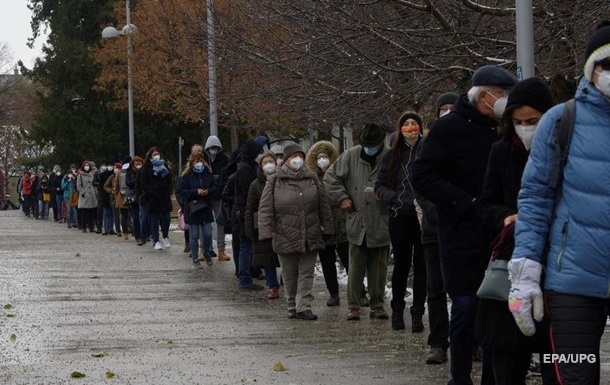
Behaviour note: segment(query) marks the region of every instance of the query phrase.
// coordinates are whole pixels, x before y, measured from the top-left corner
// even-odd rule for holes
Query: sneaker
[[[169,238],[165,237],[167,238],[163,238],[163,245],[165,248],[169,248],[171,246],[170,243]]]
[[[541,372],[540,363],[532,354],[530,361],[530,364],[528,370],[527,376],[530,377],[537,377],[541,376]]]
[[[331,296],[326,303],[326,306],[330,307],[339,306],[340,306],[340,299],[338,295],[331,295]]]
[[[213,261],[211,257],[206,255],[204,255],[204,256],[206,263],[207,266],[211,266],[213,265]]]
[[[115,235],[118,237],[122,237],[123,234],[119,232]]]
[[[318,319],[318,316],[314,314],[313,314],[311,310],[304,310],[306,311],[298,312],[296,314],[296,318],[304,320],[307,320],[314,321]]]
[[[142,239],[138,239],[136,244],[139,246],[141,246],[145,244],[145,241]]]
[[[373,309],[372,309],[369,314],[370,318],[373,319],[389,319],[389,316],[387,312],[381,307]]]
[[[202,269],[203,267],[199,261],[198,260],[194,260],[192,264],[192,267],[196,269]]]
[[[220,250],[218,254],[218,260],[221,261],[230,261],[231,259],[225,252],[224,250]]]
[[[270,289],[268,295],[268,299],[278,299],[279,297],[279,293],[278,289],[272,288],[274,289]]]
[[[290,309],[289,308],[288,313],[287,317],[290,319],[294,319],[297,318],[297,314],[296,309]]]
[[[431,347],[428,352],[425,363],[429,365],[433,365],[440,364],[447,362],[447,349],[440,347]]]
[[[259,291],[264,290],[264,287],[260,285],[252,283],[251,284],[238,287],[242,290],[251,291]]]
[[[357,320],[355,321],[360,320],[360,309],[359,309],[353,308],[355,309],[349,309],[348,313],[347,318],[348,321]]]
[[[157,250],[162,250],[162,247],[160,242],[158,240],[154,245],[154,249]]]

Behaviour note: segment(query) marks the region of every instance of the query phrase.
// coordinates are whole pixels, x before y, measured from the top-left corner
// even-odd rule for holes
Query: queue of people
[[[473,361],[481,351],[483,385],[525,384],[532,353],[541,354],[543,384],[600,384],[600,341],[608,314],[608,200],[610,185],[603,180],[609,159],[610,137],[606,133],[610,107],[610,22],[603,22],[587,43],[584,78],[580,81],[574,103],[554,107],[551,93],[544,80],[532,78],[521,81],[502,67],[486,65],[474,71],[469,89],[461,95],[446,92],[437,98],[435,120],[426,131],[422,117],[414,110],[402,113],[388,142],[388,131],[374,123],[364,124],[355,146],[340,154],[333,142],[319,141],[307,151],[297,144],[274,145],[263,135],[247,141],[230,156],[223,153],[219,138],[211,136],[204,146],[194,145],[187,164],[176,185],[159,148],[153,146],[144,157],[103,163],[99,171],[92,161],[84,161],[78,169],[74,164],[64,176],[57,165],[51,174],[24,172],[20,185],[25,216],[47,219],[52,205],[56,221],[86,232],[133,235],[139,246],[151,241],[156,250],[170,247],[168,230],[172,193],[176,193],[189,230],[184,252],[189,252],[194,269],[213,265],[213,256],[226,261],[224,234],[229,226],[233,236],[233,256],[239,288],[245,291],[265,290],[252,280],[264,270],[269,300],[279,299],[282,282],[288,318],[314,321],[319,318],[312,310],[315,262],[319,257],[329,297],[326,306],[341,306],[336,264],[340,262],[348,272],[346,321],[360,321],[363,307],[369,306],[369,319],[390,320],[390,327],[397,332],[406,328],[405,318],[407,282],[413,266],[413,302],[409,310],[411,333],[423,332],[426,301],[429,327],[427,364],[441,364],[450,360],[450,385],[471,385]],[[503,299],[487,297],[479,291],[489,262],[504,260],[510,272],[510,290]],[[567,160],[558,156],[560,145],[556,129],[570,125]],[[390,316],[386,311],[386,285],[390,256],[394,264],[391,280]],[[556,359],[563,355],[592,356],[595,360]],[[565,121],[570,104],[575,110],[570,121]],[[213,250],[214,222],[218,251]]]

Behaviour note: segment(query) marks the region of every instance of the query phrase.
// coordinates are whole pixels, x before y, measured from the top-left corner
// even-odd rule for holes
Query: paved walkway
[[[237,289],[233,262],[215,262],[214,266],[199,270],[192,270],[190,260],[182,251],[183,233],[171,232],[172,248],[155,252],[150,245],[139,247],[121,238],[81,232],[53,222],[25,218],[19,210],[0,211],[0,383],[5,384],[209,384],[385,384],[444,384],[448,378],[448,365],[430,366],[424,364],[426,333],[392,332],[388,322],[365,318],[355,323],[346,321],[345,291],[342,287],[342,307],[328,309],[324,304],[327,297],[322,277],[316,277],[314,311],[321,318],[316,322],[287,319],[284,300],[268,301],[265,292],[243,293]],[[286,371],[274,371],[274,365],[279,362],[286,367]],[[72,372],[84,373],[85,378],[70,378]],[[476,362],[474,379],[477,384],[480,365]],[[114,378],[106,378],[106,372],[114,372]],[[606,369],[604,377],[610,378]]]

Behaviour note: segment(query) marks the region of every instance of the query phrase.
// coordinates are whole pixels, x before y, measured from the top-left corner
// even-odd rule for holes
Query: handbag
[[[207,201],[202,199],[196,199],[194,200],[193,200],[188,203],[191,214],[194,214],[207,207],[208,205]]]
[[[73,207],[78,206],[79,195],[78,192],[74,191],[76,192],[72,192],[69,199],[69,206]]]
[[[50,193],[43,192],[43,201],[46,202],[50,202]]]
[[[189,230],[189,225],[185,223],[184,214],[181,210],[178,213],[178,228],[183,231],[185,231]]]
[[[511,284],[509,280],[508,261],[506,260],[496,259],[490,261],[486,270],[484,278],[477,292],[477,297],[484,299],[490,299],[500,301],[508,301],[508,298]]]

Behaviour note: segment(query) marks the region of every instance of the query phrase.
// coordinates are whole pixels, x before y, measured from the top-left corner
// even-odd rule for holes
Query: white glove
[[[542,269],[542,265],[534,260],[523,258],[509,261],[509,275],[511,282],[511,288],[509,293],[508,306],[521,332],[526,336],[532,336],[535,332],[534,318],[538,322],[542,320],[544,313],[543,297],[540,286],[540,280]]]

